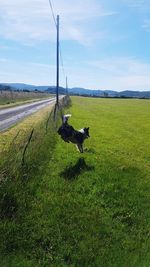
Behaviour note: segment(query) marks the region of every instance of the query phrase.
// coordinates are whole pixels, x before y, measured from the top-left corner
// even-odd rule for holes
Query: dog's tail
[[[62,120],[63,118],[63,123],[67,123],[69,118],[73,115],[70,114],[63,115],[63,116]]]

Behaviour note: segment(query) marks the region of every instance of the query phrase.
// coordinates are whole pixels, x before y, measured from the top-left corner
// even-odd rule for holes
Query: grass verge
[[[2,132],[0,135],[0,152],[4,151],[2,150],[7,150],[12,142],[13,142],[13,140],[21,138],[28,132],[28,133],[31,132],[32,129],[38,127],[38,125],[43,124],[41,123],[47,119],[45,118],[48,118],[50,113],[52,110],[53,107],[50,103],[50,105],[45,107],[31,115],[23,119],[22,121],[11,127],[6,131]]]

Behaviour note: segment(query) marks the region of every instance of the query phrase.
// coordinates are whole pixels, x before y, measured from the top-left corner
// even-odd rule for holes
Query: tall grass
[[[61,113],[59,110],[55,116],[54,112],[54,108],[50,112],[41,123],[37,124],[35,128],[30,127],[17,131],[10,144],[2,149],[0,157],[0,216],[1,220],[0,227],[2,234],[0,238],[0,251],[6,253],[12,252],[18,248],[23,244],[26,246],[26,238],[21,240],[21,235],[23,234],[24,214],[31,208],[32,202],[32,198],[38,187],[39,182],[35,181],[36,177],[42,175],[48,163],[53,156],[53,152],[58,138],[56,134],[57,126],[59,119],[61,122]],[[70,104],[70,100],[66,98],[61,101],[60,111],[65,106]],[[30,247],[30,242],[27,242]]]
[[[26,201],[28,194],[27,190],[26,192],[28,180],[32,179],[39,173],[43,170],[45,165],[50,159],[52,155],[52,152],[56,144],[56,139],[55,128],[52,111],[46,119],[41,123],[34,128],[31,128],[20,131],[15,135],[9,147],[1,152],[1,159],[0,163],[1,175],[1,186],[0,190],[1,196],[1,217],[5,219],[10,219],[15,218],[18,208],[23,210],[23,205],[22,201]]]

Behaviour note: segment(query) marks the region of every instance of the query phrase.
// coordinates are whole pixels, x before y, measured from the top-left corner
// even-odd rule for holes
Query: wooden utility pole
[[[56,72],[56,105],[59,105],[59,15],[57,15],[57,47],[56,51],[57,49],[56,54],[57,61]]]
[[[66,93],[68,96],[68,80],[66,75]]]

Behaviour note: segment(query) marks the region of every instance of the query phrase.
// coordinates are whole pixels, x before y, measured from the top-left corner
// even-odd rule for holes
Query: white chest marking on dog
[[[84,129],[80,129],[79,132],[81,132],[83,135],[85,133]]]

